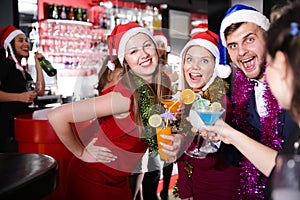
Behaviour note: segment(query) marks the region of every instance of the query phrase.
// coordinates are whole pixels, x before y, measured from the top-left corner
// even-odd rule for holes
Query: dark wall
[[[272,7],[276,5],[280,7],[287,3],[287,0],[264,0],[263,3],[264,7],[263,5],[263,11],[264,15],[268,17],[269,19],[271,11]],[[296,1],[294,0],[288,0],[291,1]]]
[[[230,6],[231,4],[230,0],[216,0],[210,1],[208,0],[208,25],[210,30],[218,34],[220,26],[220,24],[226,12]]]
[[[19,22],[18,5],[18,0],[1,0],[0,13],[0,27],[10,24],[14,25],[15,27],[19,27]]]

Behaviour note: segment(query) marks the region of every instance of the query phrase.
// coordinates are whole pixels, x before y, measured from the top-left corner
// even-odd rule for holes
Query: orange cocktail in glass
[[[163,95],[160,99],[161,103],[165,105],[166,105],[167,109],[170,109],[171,114],[172,113],[176,113],[179,105],[179,100],[176,100],[174,97],[174,95]]]
[[[160,143],[161,142],[165,143],[166,144],[171,145],[172,143],[172,141],[170,140],[164,139],[160,136],[161,134],[168,135],[172,135],[171,129],[173,129],[169,126],[167,127],[157,127],[156,129],[157,141],[158,145],[158,149],[161,161],[162,160],[166,160],[171,159],[174,157],[172,156],[171,156],[163,152],[162,149],[163,148]]]

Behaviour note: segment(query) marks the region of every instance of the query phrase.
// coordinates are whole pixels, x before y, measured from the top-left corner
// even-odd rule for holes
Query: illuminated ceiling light
[[[162,9],[167,9],[168,7],[168,5],[166,4],[161,4],[160,7]]]

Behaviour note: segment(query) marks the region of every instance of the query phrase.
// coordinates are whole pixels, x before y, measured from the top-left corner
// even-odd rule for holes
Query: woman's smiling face
[[[196,89],[200,89],[205,86],[208,81],[209,81],[213,74],[215,65],[215,57],[206,48],[199,46],[191,46],[187,51],[183,60],[184,63],[183,67],[183,71],[185,78],[186,81],[191,88]]]
[[[19,34],[15,37],[14,41],[15,39],[15,52],[14,52],[17,59],[20,59],[24,57],[28,57],[29,55],[30,44],[29,43],[27,37],[23,34]]]
[[[151,38],[147,35],[143,33],[138,33],[130,38],[127,43],[125,49],[125,59],[130,68],[134,73],[143,78],[147,80],[150,75],[152,79],[152,77],[153,73],[158,65],[158,55],[156,47],[154,43]]]

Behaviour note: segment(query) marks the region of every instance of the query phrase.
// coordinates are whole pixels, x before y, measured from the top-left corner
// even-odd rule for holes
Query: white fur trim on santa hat
[[[117,55],[119,60],[121,64],[122,65],[123,65],[125,54],[125,48],[128,41],[131,37],[139,33],[143,33],[149,36],[157,47],[157,44],[152,34],[148,29],[141,27],[135,27],[137,28],[132,28],[124,33],[120,41],[118,49],[118,55]]]
[[[196,28],[192,29],[192,30],[190,34],[190,36],[192,36],[198,33],[203,32],[208,30],[208,28]]]
[[[10,43],[17,35],[21,34],[25,35],[21,30],[17,29],[17,30],[12,31],[7,37],[4,41],[4,48],[6,51],[8,47],[9,48],[11,55],[13,59],[16,64],[16,68],[21,71],[23,71],[24,70],[22,66],[21,67],[17,60],[14,54],[14,52],[10,44]]]
[[[21,71],[23,71],[24,70],[22,66],[20,65],[15,56],[12,48],[10,43],[9,42],[8,47],[11,53],[12,58],[14,61],[17,69]]]
[[[172,51],[171,50],[171,48],[168,44],[167,38],[165,36],[161,35],[155,35],[153,36],[156,41],[156,42],[161,41],[164,43],[167,53],[168,52]]]
[[[192,39],[185,45],[181,52],[181,53],[180,57],[183,58],[185,56],[187,49],[191,47],[192,46],[200,46],[204,47],[210,51],[215,57],[218,61],[220,56],[218,48],[215,44],[207,40],[203,39]]]
[[[262,14],[260,12],[253,10],[249,10],[243,9],[232,13],[226,17],[225,17],[221,23],[220,31],[220,35],[223,46],[225,47],[227,46],[225,37],[224,32],[227,27],[234,23],[249,22],[257,24],[259,26],[265,30],[268,30],[269,28],[270,23],[267,17],[266,17]]]
[[[155,35],[153,36],[156,41],[162,41],[165,45],[166,48],[168,45],[168,43],[167,38],[161,35]]]
[[[10,43],[17,35],[21,34],[25,35],[21,30],[17,29],[17,30],[12,31],[7,37],[4,42],[4,47],[7,51],[7,48]]]

